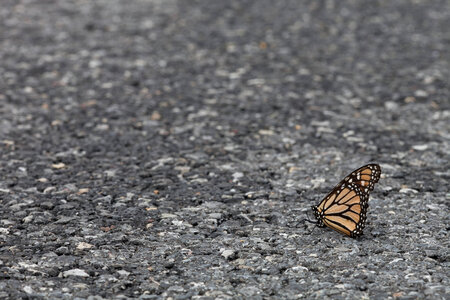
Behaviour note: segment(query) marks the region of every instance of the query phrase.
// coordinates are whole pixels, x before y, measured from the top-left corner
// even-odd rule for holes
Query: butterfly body
[[[317,206],[311,206],[317,221],[317,226],[322,227],[327,226],[337,231],[352,237],[356,237],[362,234],[365,226],[366,219],[366,215],[368,207],[369,194],[374,188],[374,184],[380,179],[381,169],[378,164],[368,164],[354,171],[343,179]]]

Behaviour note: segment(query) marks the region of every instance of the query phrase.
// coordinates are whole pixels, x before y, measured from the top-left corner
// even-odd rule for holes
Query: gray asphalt
[[[446,1],[118,1],[7,1],[0,4],[0,298],[21,299],[450,299],[449,269],[450,87],[450,3]],[[312,209],[346,174],[367,163],[380,163],[382,174],[371,195],[364,234],[357,239],[301,221],[314,218]]]

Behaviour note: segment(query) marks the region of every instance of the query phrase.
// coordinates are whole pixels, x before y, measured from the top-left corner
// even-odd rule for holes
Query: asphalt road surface
[[[27,1],[4,0],[0,6],[0,299],[315,299],[449,299],[450,107],[450,1],[210,1],[173,0]],[[301,221],[315,218],[311,209],[348,173],[370,162],[381,165],[382,175],[370,197],[365,233],[357,239]]]

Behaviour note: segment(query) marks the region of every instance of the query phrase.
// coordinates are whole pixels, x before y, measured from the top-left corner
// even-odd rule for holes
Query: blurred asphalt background
[[[42,299],[46,298],[237,299],[449,299],[449,252],[450,64],[450,1],[128,1],[104,0],[98,1],[2,0],[0,12],[0,298]],[[371,196],[367,225],[361,239],[352,239],[331,230],[298,222],[311,215],[310,206],[318,203],[342,177],[369,161],[380,163],[383,174]]]

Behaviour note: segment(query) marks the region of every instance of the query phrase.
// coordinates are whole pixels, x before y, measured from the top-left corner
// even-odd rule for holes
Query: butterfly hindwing
[[[367,208],[368,208],[369,193],[373,190],[375,183],[379,180],[381,172],[379,165],[375,164],[369,164],[354,171],[343,179],[317,206],[313,206],[313,210],[317,220],[317,225],[321,227],[327,226],[348,236],[355,237],[362,234],[362,231],[365,225]]]

